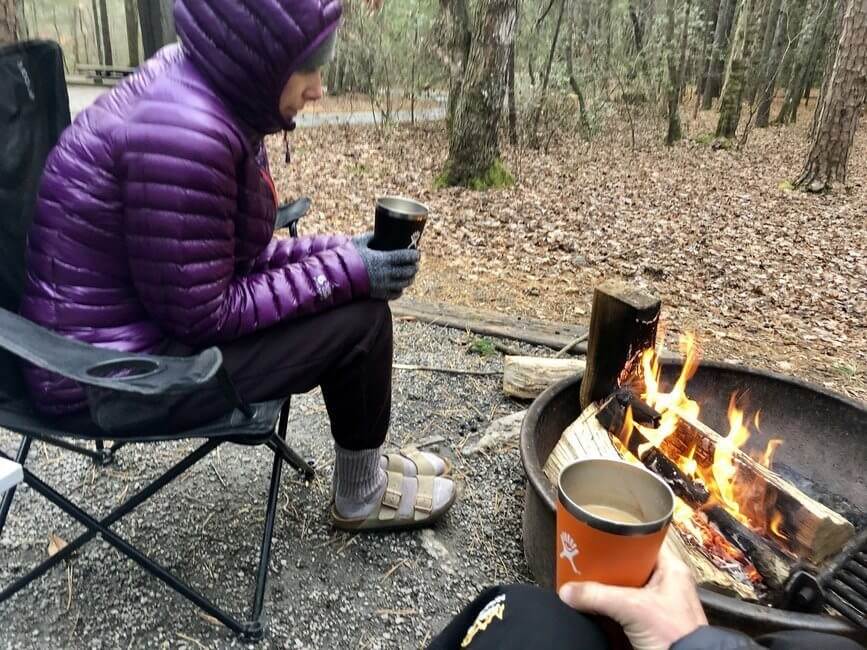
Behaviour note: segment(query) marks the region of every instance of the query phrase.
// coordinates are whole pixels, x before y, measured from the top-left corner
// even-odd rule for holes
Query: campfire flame
[[[744,424],[744,412],[736,406],[736,394],[732,394],[728,408],[728,416],[730,427],[729,433],[716,445],[713,462],[712,469],[716,490],[712,490],[729,512],[744,523],[749,524],[749,520],[741,511],[735,493],[735,487],[734,483],[737,473],[737,469],[733,461],[735,451],[743,446],[749,438],[750,432]]]
[[[697,449],[693,446],[685,455],[671,459],[691,479],[703,482],[714,500],[744,524],[763,534],[773,535],[781,541],[789,538],[782,532],[783,518],[779,512],[762,512],[762,495],[755,493],[755,486],[738,485],[737,453],[749,439],[753,431],[760,431],[761,413],[757,411],[748,417],[745,409],[738,405],[738,394],[732,393],[728,409],[729,432],[716,447],[710,466],[703,466],[696,458]],[[670,391],[665,392],[661,386],[661,369],[658,350],[647,349],[640,357],[640,383],[643,387],[641,398],[661,415],[659,427],[655,428],[633,423],[631,410],[627,412],[621,437],[628,444],[628,437],[634,426],[648,441],[648,445],[662,450],[663,442],[677,431],[681,419],[698,421],[701,410],[699,404],[687,394],[687,385],[699,367],[700,351],[693,334],[679,336],[679,348],[684,359],[682,371]],[[678,500],[673,521],[683,530],[703,541],[706,548],[713,547],[715,553],[722,553],[723,557],[738,558],[739,551],[726,542],[709,524],[702,525],[703,513],[695,511],[687,504]],[[773,455],[783,441],[773,438],[759,459],[765,467],[770,467]],[[646,449],[644,445],[637,450],[642,455]]]
[[[783,440],[774,438],[769,440],[765,451],[760,460],[761,463],[770,470],[772,459],[778,447],[782,444]]]
[[[698,464],[694,457],[696,450],[696,446],[693,445],[688,454],[677,461],[679,467],[689,478],[696,479],[700,479],[699,468]]]
[[[755,585],[762,582],[761,576],[754,566],[741,550],[734,546],[717,530],[711,525],[703,512],[693,509],[679,497],[675,497],[672,519],[675,526],[684,534],[691,539],[693,544],[700,548],[708,559],[720,568],[728,570],[735,568],[743,572],[744,576]],[[614,438],[613,443],[624,459],[634,464],[641,466],[641,461],[633,455],[619,439]]]

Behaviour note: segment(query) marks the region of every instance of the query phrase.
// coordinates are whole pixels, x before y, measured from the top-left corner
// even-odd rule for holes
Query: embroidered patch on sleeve
[[[472,642],[477,634],[486,630],[495,619],[503,620],[505,608],[506,594],[500,594],[485,606],[477,616],[474,623],[469,629],[461,645],[462,648],[467,648]]]
[[[332,294],[332,288],[325,275],[321,274],[315,278],[316,289],[320,300],[325,301],[329,299]]]

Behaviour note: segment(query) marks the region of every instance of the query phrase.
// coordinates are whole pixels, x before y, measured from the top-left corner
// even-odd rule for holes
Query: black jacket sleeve
[[[763,647],[747,636],[739,632],[723,628],[707,626],[702,626],[671,646],[671,650],[757,650]]]

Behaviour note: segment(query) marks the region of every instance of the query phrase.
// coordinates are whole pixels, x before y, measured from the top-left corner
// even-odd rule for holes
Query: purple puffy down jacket
[[[50,155],[40,187],[37,210],[29,237],[22,315],[61,334],[102,347],[135,352],[157,351],[168,338],[199,348],[236,339],[288,319],[310,315],[369,295],[369,279],[362,259],[345,236],[321,236],[291,240],[272,240],[277,206],[265,164],[256,163],[263,136],[295,127],[280,116],[277,102],[288,78],[337,26],[341,12],[338,0],[175,0],[175,20],[182,46],[168,46],[136,73],[77,117]],[[24,372],[36,404],[49,413],[68,413],[85,407],[85,396],[79,385],[29,365]]]

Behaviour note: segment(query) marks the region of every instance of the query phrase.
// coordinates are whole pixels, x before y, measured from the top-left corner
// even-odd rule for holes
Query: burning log
[[[566,430],[545,464],[544,471],[551,482],[556,485],[561,469],[573,461],[583,458],[601,458],[622,459],[621,455],[615,447],[609,434],[597,419],[598,406],[592,406],[583,413],[581,417]],[[746,576],[737,572],[733,573],[716,566],[705,550],[673,525],[669,531],[666,540],[690,568],[697,584],[711,590],[753,601],[758,600],[758,595],[755,587]]]
[[[664,479],[676,495],[694,509],[704,511],[709,520],[716,524],[725,537],[735,544],[748,556],[764,579],[766,586],[775,591],[782,590],[795,564],[771,541],[765,539],[751,530],[719,505],[711,505],[710,493],[704,485],[688,477],[679,467],[657,448],[653,446],[641,432],[633,426],[631,415],[632,405],[637,401],[629,389],[621,389],[598,411],[597,418],[609,433],[616,436],[627,449],[649,469]],[[645,413],[650,408],[644,405]]]
[[[521,399],[534,399],[550,386],[561,380],[574,375],[584,369],[585,365],[584,361],[576,359],[559,359],[524,356],[506,356],[504,360],[503,379],[503,390],[509,396]]]
[[[654,346],[661,304],[658,299],[636,290],[618,281],[608,281],[597,287],[594,293],[590,324],[586,367],[581,386],[580,399],[583,410],[591,404],[608,397],[619,388],[622,380],[630,374],[644,350]]]
[[[796,564],[793,560],[788,559],[774,544],[751,530],[739,521],[721,506],[715,505],[704,511],[710,520],[717,525],[723,534],[743,551],[750,559],[764,579],[766,585],[776,592],[782,591]]]
[[[650,470],[664,478],[675,493],[693,507],[706,503],[710,496],[705,486],[690,480],[678,466],[650,443],[644,435],[633,426],[634,422],[658,426],[660,415],[654,410],[636,398],[630,389],[620,389],[602,405],[596,417],[609,433],[616,436],[625,447]]]
[[[855,532],[853,524],[837,513],[814,500],[739,449],[733,450],[732,461],[737,469],[735,484],[762,496],[755,506],[764,510],[763,514],[774,511],[780,514],[782,519],[779,529],[785,532],[789,549],[800,558],[816,565],[840,551]],[[698,465],[706,468],[712,466],[716,449],[723,437],[699,421],[685,417],[680,420],[676,433],[663,440],[661,448],[665,456],[678,458],[694,449],[694,457]]]

